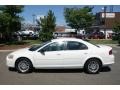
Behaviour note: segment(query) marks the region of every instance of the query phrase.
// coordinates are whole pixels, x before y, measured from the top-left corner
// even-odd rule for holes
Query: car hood
[[[24,54],[29,52],[29,49],[28,51],[29,48],[22,48],[24,49],[19,49],[9,54],[19,54],[17,53],[21,54]]]

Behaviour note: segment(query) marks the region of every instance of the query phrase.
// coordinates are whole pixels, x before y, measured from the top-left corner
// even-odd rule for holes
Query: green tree
[[[118,40],[119,45],[120,43],[120,22],[115,22],[114,26],[113,27],[113,32],[116,34],[112,36],[114,37],[111,39],[116,40]]]
[[[77,30],[83,29],[87,29],[93,24],[94,18],[94,14],[93,16],[92,11],[93,7],[90,7],[86,6],[82,8],[75,8],[77,7],[73,8],[65,8],[64,11],[64,16],[66,20],[67,25],[71,27],[72,28],[76,29]]]
[[[53,12],[50,10],[49,10],[46,16],[43,17],[45,18],[40,18],[40,23],[38,20],[38,23],[42,29],[42,30],[39,35],[40,36],[40,40],[43,41],[47,41],[53,38],[53,32],[55,31],[56,23],[56,17],[55,17]]]
[[[5,37],[6,35],[6,39],[8,40],[12,38],[11,37],[12,33],[21,29],[21,20],[23,20],[22,16],[21,18],[19,14],[23,11],[24,6],[10,5],[6,5],[4,6],[0,6],[0,31]]]
[[[120,33],[120,22],[116,22],[114,26],[113,27],[113,32],[118,33]]]

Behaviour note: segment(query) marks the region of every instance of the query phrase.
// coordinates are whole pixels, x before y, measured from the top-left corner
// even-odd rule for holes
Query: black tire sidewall
[[[99,60],[95,59],[91,59],[87,61],[84,67],[86,73],[91,74],[98,74],[101,68],[101,64]],[[95,72],[91,72],[88,68],[88,66],[91,61],[94,61],[98,63],[99,67],[99,69]]]
[[[25,58],[20,58],[16,63],[15,68],[16,66],[16,68],[19,73],[30,73],[31,72],[33,67],[32,64],[29,59]],[[18,66],[18,64],[22,61],[26,61],[29,65],[29,69],[27,71],[23,72],[21,72],[21,71]]]

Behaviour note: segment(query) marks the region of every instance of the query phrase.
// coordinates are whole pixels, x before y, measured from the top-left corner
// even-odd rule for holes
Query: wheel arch
[[[16,64],[23,58],[27,59],[28,60],[29,60],[33,67],[33,63],[32,60],[26,57],[20,57],[16,59],[15,64],[15,68],[16,66]]]
[[[101,59],[102,58],[96,57],[92,57],[88,58],[84,63],[84,67],[85,65],[89,60],[94,59],[98,60],[101,64],[102,67],[103,63]]]

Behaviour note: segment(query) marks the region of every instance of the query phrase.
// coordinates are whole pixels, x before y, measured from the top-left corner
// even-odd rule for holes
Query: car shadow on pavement
[[[34,69],[33,72],[38,73],[81,73],[85,71],[82,69]]]
[[[33,69],[33,71],[31,72],[36,73],[83,73],[84,71],[84,69]],[[100,72],[110,72],[111,70],[111,68],[109,67],[103,67]],[[9,72],[10,71],[16,72],[16,69],[12,68],[9,68]]]
[[[11,71],[16,72],[16,69],[14,68],[9,67],[8,70]]]
[[[34,69],[33,72],[38,73],[80,73],[84,72],[84,69]],[[109,67],[103,67],[100,72],[110,72],[111,70],[111,68]]]
[[[107,66],[105,67],[103,67],[100,72],[110,72],[111,70],[111,68]]]

